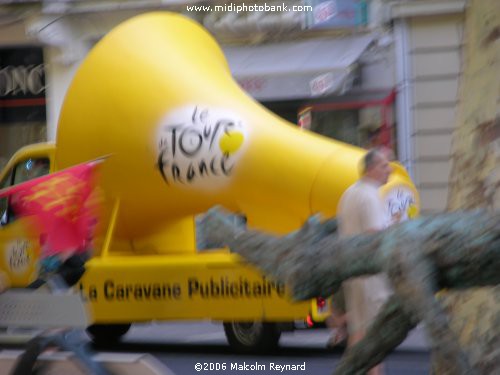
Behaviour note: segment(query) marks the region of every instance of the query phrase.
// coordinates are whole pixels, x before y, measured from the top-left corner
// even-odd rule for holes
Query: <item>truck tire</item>
[[[86,330],[89,335],[91,339],[95,344],[106,345],[113,344],[119,341],[123,335],[127,333],[131,326],[131,324],[95,324],[95,325],[88,326]]]
[[[257,321],[250,322],[224,322],[224,329],[229,345],[236,351],[240,353],[270,352],[277,348],[281,334],[281,331],[279,327],[276,323],[269,323]]]

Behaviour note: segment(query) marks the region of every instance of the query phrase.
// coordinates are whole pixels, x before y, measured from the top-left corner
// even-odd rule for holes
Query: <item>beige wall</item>
[[[417,17],[409,19],[409,54],[411,69],[411,78],[413,90],[413,101],[411,111],[411,115],[413,119],[413,130],[412,139],[415,179],[419,190],[421,194],[422,212],[427,213],[443,211],[446,207],[447,202],[448,186],[451,164],[451,144],[456,112],[459,82],[461,71],[461,59],[463,24],[463,14],[452,15]]]
[[[17,45],[32,44],[37,41],[30,40],[26,35],[24,22],[16,22],[16,23],[4,25],[0,25],[0,45],[5,47],[6,46]]]

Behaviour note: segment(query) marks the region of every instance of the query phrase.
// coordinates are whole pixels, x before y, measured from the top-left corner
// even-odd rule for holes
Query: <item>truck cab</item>
[[[40,252],[40,242],[38,237],[28,230],[26,224],[27,218],[20,219],[16,218],[9,204],[9,197],[2,197],[0,201],[0,248],[3,254],[0,261],[0,269],[7,273],[11,286],[16,287],[26,286],[37,278],[37,259]],[[18,151],[0,173],[0,190],[49,173],[53,171],[55,145],[51,143],[45,143],[28,146]]]

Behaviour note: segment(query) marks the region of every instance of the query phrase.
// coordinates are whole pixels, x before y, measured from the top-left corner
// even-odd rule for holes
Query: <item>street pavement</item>
[[[314,375],[331,374],[342,354],[341,349],[333,350],[325,348],[330,332],[326,329],[317,329],[299,330],[284,333],[280,341],[280,347],[276,352],[258,355],[244,355],[234,353],[227,343],[221,324],[209,322],[183,322],[166,323],[135,324],[120,343],[106,348],[91,346],[87,334],[74,332],[73,340],[79,341],[97,354],[105,355],[116,352],[120,356],[130,354],[132,358],[138,353],[149,353],[161,362],[175,375],[205,374],[210,375],[224,375],[244,373],[250,375],[287,374]],[[384,362],[386,375],[429,375],[429,353],[428,344],[422,327],[418,327]],[[16,343],[21,348],[22,344]]]
[[[176,343],[183,344],[206,344],[227,345],[227,341],[223,331],[222,324],[209,322],[183,322],[168,323],[160,322],[162,323],[135,324],[124,338],[124,342],[145,343],[165,343],[172,344]],[[320,329],[299,329],[292,332],[287,332],[283,333],[280,341],[280,347],[284,348],[302,346],[312,348],[325,348],[330,334],[328,329],[318,328]],[[428,351],[429,346],[422,326],[418,326],[398,348],[399,351]]]
[[[334,351],[326,349],[326,344],[329,337],[329,329],[300,330],[284,333],[280,341],[280,348],[277,352],[264,355],[243,355],[233,353],[227,343],[221,324],[206,322],[197,323],[187,322],[185,323],[157,323],[142,325],[135,325],[116,349],[120,351],[133,351],[144,350],[151,353],[178,375],[207,373],[212,374],[234,374],[239,373],[264,375],[278,372],[289,375],[294,374],[331,374],[342,353],[340,349]],[[428,344],[422,327],[418,327],[396,351],[389,356],[385,363],[385,375],[429,375],[429,355]],[[303,370],[291,370],[291,365],[305,365]],[[204,366],[200,372],[195,369],[198,364]],[[288,369],[280,368],[276,365],[290,365]],[[225,363],[225,370],[221,369]]]

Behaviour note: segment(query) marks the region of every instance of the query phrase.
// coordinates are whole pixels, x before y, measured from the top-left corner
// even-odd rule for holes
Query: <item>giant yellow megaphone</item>
[[[213,38],[197,23],[181,15],[160,12],[142,15],[129,20],[115,28],[93,48],[77,72],[65,99],[58,128],[56,161],[61,168],[108,154],[112,154],[103,169],[102,185],[109,203],[119,211],[114,238],[137,250],[147,249],[157,252],[194,251],[193,216],[218,203],[246,215],[250,226],[281,233],[297,228],[312,214],[320,212],[326,215],[334,215],[340,194],[359,177],[357,166],[363,151],[357,148],[303,131],[281,119],[258,104],[243,91],[232,78],[224,55]],[[394,188],[403,189],[415,206],[417,193],[403,168],[397,167],[388,188],[395,197]]]

